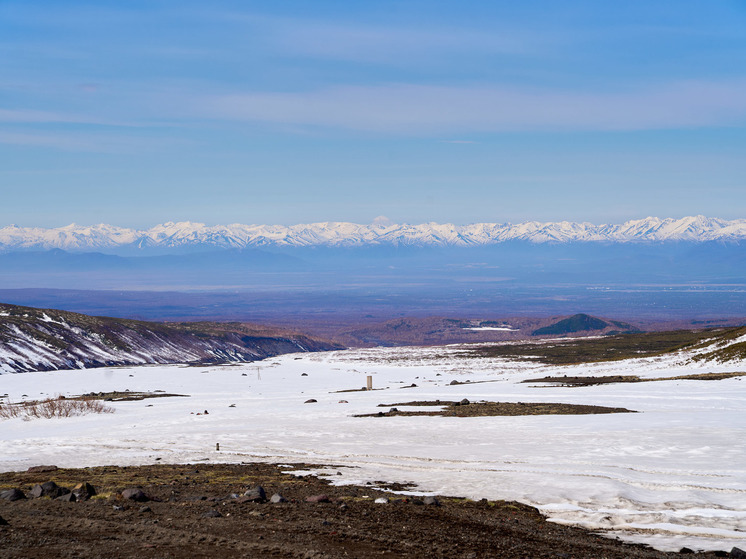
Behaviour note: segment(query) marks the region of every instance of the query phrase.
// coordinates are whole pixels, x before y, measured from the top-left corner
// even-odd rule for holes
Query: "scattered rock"
[[[243,502],[267,502],[266,494],[265,490],[261,486],[257,486],[252,489],[247,490],[244,494]]]
[[[303,403],[317,403],[317,400],[312,398],[307,400]]]
[[[339,400],[338,404],[339,403],[341,404],[344,403],[350,403],[346,400]]]
[[[380,498],[376,498],[374,502],[377,504],[387,504],[389,503],[389,499],[385,497],[378,497]]]
[[[223,516],[219,511],[212,509],[203,514],[201,518],[219,518]]]
[[[27,469],[27,473],[45,473],[55,471],[59,469],[56,465],[41,465],[39,466],[34,466]]]
[[[72,491],[75,495],[77,499],[82,501],[87,500],[96,495],[97,493],[94,487],[90,484],[86,482],[77,484]]]
[[[281,494],[277,493],[274,493],[270,499],[270,502],[274,504],[287,502],[287,501]]]
[[[10,502],[14,502],[14,501],[26,499],[26,495],[18,488],[14,488],[0,492],[0,499],[5,500]]]
[[[453,380],[448,384],[452,386],[455,385],[459,385],[462,383],[456,380]]]
[[[301,374],[301,376],[308,376],[308,374],[304,372],[304,373]]]
[[[75,502],[78,500],[77,499],[74,493],[70,492],[56,498],[56,500],[66,502]]]
[[[423,499],[423,504],[425,505],[440,506],[440,502],[437,498],[432,496],[428,496]]]
[[[394,407],[392,407],[389,411],[389,413],[396,413],[398,412],[398,408]]]
[[[48,497],[52,499],[55,499],[71,492],[70,490],[59,486],[53,481],[49,481],[40,485],[38,484],[33,487],[29,494],[34,498]]]
[[[148,506],[144,506],[139,509],[140,514],[141,513],[147,513],[152,512],[152,509]]]
[[[681,554],[692,554],[696,553],[691,549],[687,547],[682,547],[679,552]]]
[[[331,502],[329,497],[324,494],[320,494],[322,495],[318,495],[310,496],[305,498],[305,501],[311,503],[327,503]]]
[[[458,403],[463,406],[464,405],[469,405],[470,403],[470,401],[468,399],[464,398]]]
[[[126,500],[130,500],[138,502],[145,502],[151,500],[141,489],[137,488],[129,488],[124,490],[121,494],[122,498]]]

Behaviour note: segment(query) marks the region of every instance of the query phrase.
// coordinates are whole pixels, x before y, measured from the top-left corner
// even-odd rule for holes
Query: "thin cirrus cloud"
[[[555,90],[527,90],[505,87],[452,87],[421,85],[345,86],[302,92],[260,93],[224,95],[203,99],[198,111],[213,118],[265,123],[413,135],[449,132],[580,131],[622,131],[719,127],[743,124],[746,120],[746,81],[718,82],[687,81],[621,91],[583,92]]]
[[[303,57],[312,57],[363,62],[399,62],[412,57],[433,57],[443,53],[478,52],[482,54],[519,54],[533,52],[548,42],[547,35],[504,30],[487,33],[456,28],[419,29],[324,23],[311,21],[274,18],[261,18],[267,37],[268,44],[278,51]]]

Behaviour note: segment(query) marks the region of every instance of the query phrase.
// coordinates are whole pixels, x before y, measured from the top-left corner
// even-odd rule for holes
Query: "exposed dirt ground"
[[[541,403],[531,402],[525,403],[491,402],[487,401],[471,402],[467,400],[457,401],[437,401],[413,401],[390,404],[379,404],[379,407],[389,408],[389,411],[370,414],[362,414],[354,417],[429,416],[464,417],[537,415],[575,415],[621,413],[635,413],[634,411],[624,408],[616,408],[600,406],[557,403]],[[435,411],[423,411],[399,410],[397,406],[428,407],[435,407],[442,408]]]
[[[210,558],[367,558],[372,557],[431,558],[618,558],[653,558],[676,557],[679,553],[662,553],[643,546],[629,545],[579,529],[549,523],[533,508],[513,502],[472,501],[439,496],[439,504],[425,504],[423,498],[398,496],[384,490],[383,482],[367,486],[333,486],[323,477],[289,475],[282,471],[308,469],[307,465],[281,466],[269,464],[215,465],[192,464],[131,467],[108,467],[0,474],[0,491],[18,487],[28,495],[34,485],[50,481],[71,489],[80,482],[90,482],[99,494],[87,501],[65,502],[44,497],[11,502],[0,499],[0,515],[9,525],[0,526],[0,555],[4,558]],[[260,503],[234,497],[258,485],[264,488],[268,499],[277,491],[289,501],[282,503]],[[151,500],[143,503],[122,499],[121,491],[139,486]],[[307,502],[308,496],[328,495],[330,502]],[[725,557],[729,554],[710,552],[699,557]],[[389,504],[374,503],[379,497],[389,497]],[[399,490],[403,486],[387,486]]]

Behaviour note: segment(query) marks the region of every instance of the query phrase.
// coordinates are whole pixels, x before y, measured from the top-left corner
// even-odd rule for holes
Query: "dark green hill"
[[[610,329],[614,329],[624,331],[636,331],[636,329],[630,325],[625,323],[614,321],[608,321],[585,314],[581,313],[559,321],[553,324],[533,331],[532,335],[536,336],[547,335],[559,335],[590,331],[598,331]]]

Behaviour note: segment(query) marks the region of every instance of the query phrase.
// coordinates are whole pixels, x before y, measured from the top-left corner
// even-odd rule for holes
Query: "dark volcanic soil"
[[[84,558],[121,557],[154,558],[349,558],[390,557],[413,558],[658,558],[679,556],[600,537],[583,530],[549,523],[533,508],[513,502],[472,501],[440,497],[440,505],[426,504],[419,498],[396,496],[371,486],[332,486],[324,478],[283,474],[283,470],[304,469],[304,465],[243,464],[239,465],[176,465],[74,469],[37,473],[0,473],[0,490],[18,487],[28,494],[33,485],[51,480],[68,488],[87,480],[99,493],[90,500],[70,503],[44,498],[8,502],[0,499],[0,515],[9,525],[0,527],[0,555],[4,558]],[[270,498],[277,491],[289,501],[280,504],[243,502],[230,494],[240,494],[260,484]],[[139,485],[152,500],[142,503],[122,500],[121,490]],[[306,497],[327,494],[331,502],[307,503]],[[373,502],[379,496],[392,499],[387,505]],[[728,556],[708,552],[699,557]]]

